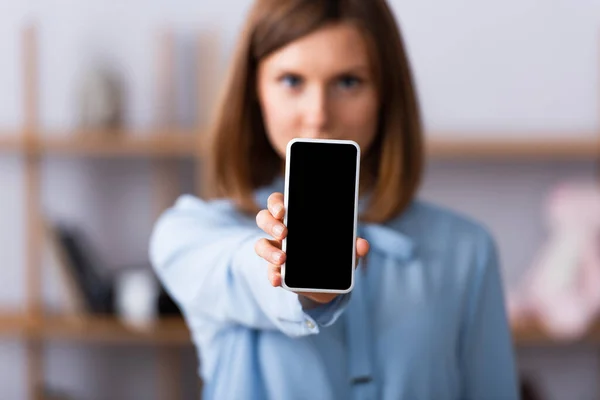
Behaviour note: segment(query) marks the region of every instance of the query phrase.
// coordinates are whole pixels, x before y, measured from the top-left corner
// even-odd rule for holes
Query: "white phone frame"
[[[285,289],[295,292],[333,293],[341,294],[350,292],[353,288],[355,279],[354,276],[356,264],[356,251],[357,231],[358,209],[359,189],[360,167],[360,161],[361,157],[360,146],[356,142],[351,140],[331,139],[320,139],[294,138],[288,142],[286,149],[285,172],[284,207],[284,223],[287,227],[289,182],[291,151],[292,145],[299,142],[312,143],[323,143],[352,145],[357,149],[355,193],[354,206],[353,237],[352,252],[351,281],[349,289],[340,290],[328,289],[306,288],[297,288],[286,285],[285,280],[285,262],[281,267],[281,286]],[[282,251],[286,252],[287,237],[282,240]]]

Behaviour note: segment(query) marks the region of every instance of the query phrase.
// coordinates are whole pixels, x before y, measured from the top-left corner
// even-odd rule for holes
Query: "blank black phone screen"
[[[348,290],[351,285],[354,268],[353,259],[355,235],[354,229],[358,151],[354,144],[318,142],[295,142],[290,146],[289,153],[287,224],[288,232],[286,240],[285,284],[291,288],[331,290]]]

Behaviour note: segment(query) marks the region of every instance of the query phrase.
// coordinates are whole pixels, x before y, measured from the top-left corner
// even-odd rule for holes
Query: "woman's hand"
[[[272,286],[276,287],[281,286],[281,266],[285,261],[286,255],[281,249],[282,240],[287,236],[287,227],[283,225],[284,211],[284,201],[283,194],[277,192],[270,195],[268,199],[267,209],[263,209],[257,214],[256,219],[257,225],[265,232],[273,238],[272,240],[264,238],[258,240],[255,245],[255,250],[257,254],[268,262],[268,278]],[[303,292],[298,292],[299,295],[320,304],[327,303],[333,300],[338,294]],[[366,256],[369,250],[369,243],[364,239],[358,238],[356,243],[357,261],[362,257]],[[300,298],[303,305],[310,304],[310,301]]]

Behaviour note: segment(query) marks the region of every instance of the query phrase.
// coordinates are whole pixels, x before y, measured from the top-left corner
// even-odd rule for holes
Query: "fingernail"
[[[275,236],[281,236],[283,232],[284,228],[283,226],[278,224],[273,227],[273,232]]]
[[[278,252],[274,252],[272,255],[272,258],[274,262],[280,262],[282,258],[282,253]]]
[[[273,213],[274,215],[278,215],[281,210],[282,210],[283,206],[280,204],[276,204],[273,208]]]

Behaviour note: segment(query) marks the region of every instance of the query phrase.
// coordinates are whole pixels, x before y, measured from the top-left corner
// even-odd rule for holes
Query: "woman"
[[[208,175],[213,200],[184,196],[157,221],[149,253],[158,276],[182,310],[197,347],[205,399],[505,399],[518,399],[514,361],[494,241],[485,228],[465,217],[416,199],[423,164],[422,127],[410,68],[396,21],[384,0],[259,0],[253,6],[236,53],[212,131]],[[358,252],[359,260],[353,292],[344,295],[297,293],[281,289],[280,265],[286,260],[280,245],[288,230],[283,225],[283,169],[286,143],[293,137],[351,139],[360,144],[362,156]],[[315,238],[335,233],[335,227],[322,220],[315,224]],[[328,249],[312,248],[315,256]],[[323,207],[336,206],[323,199]]]

